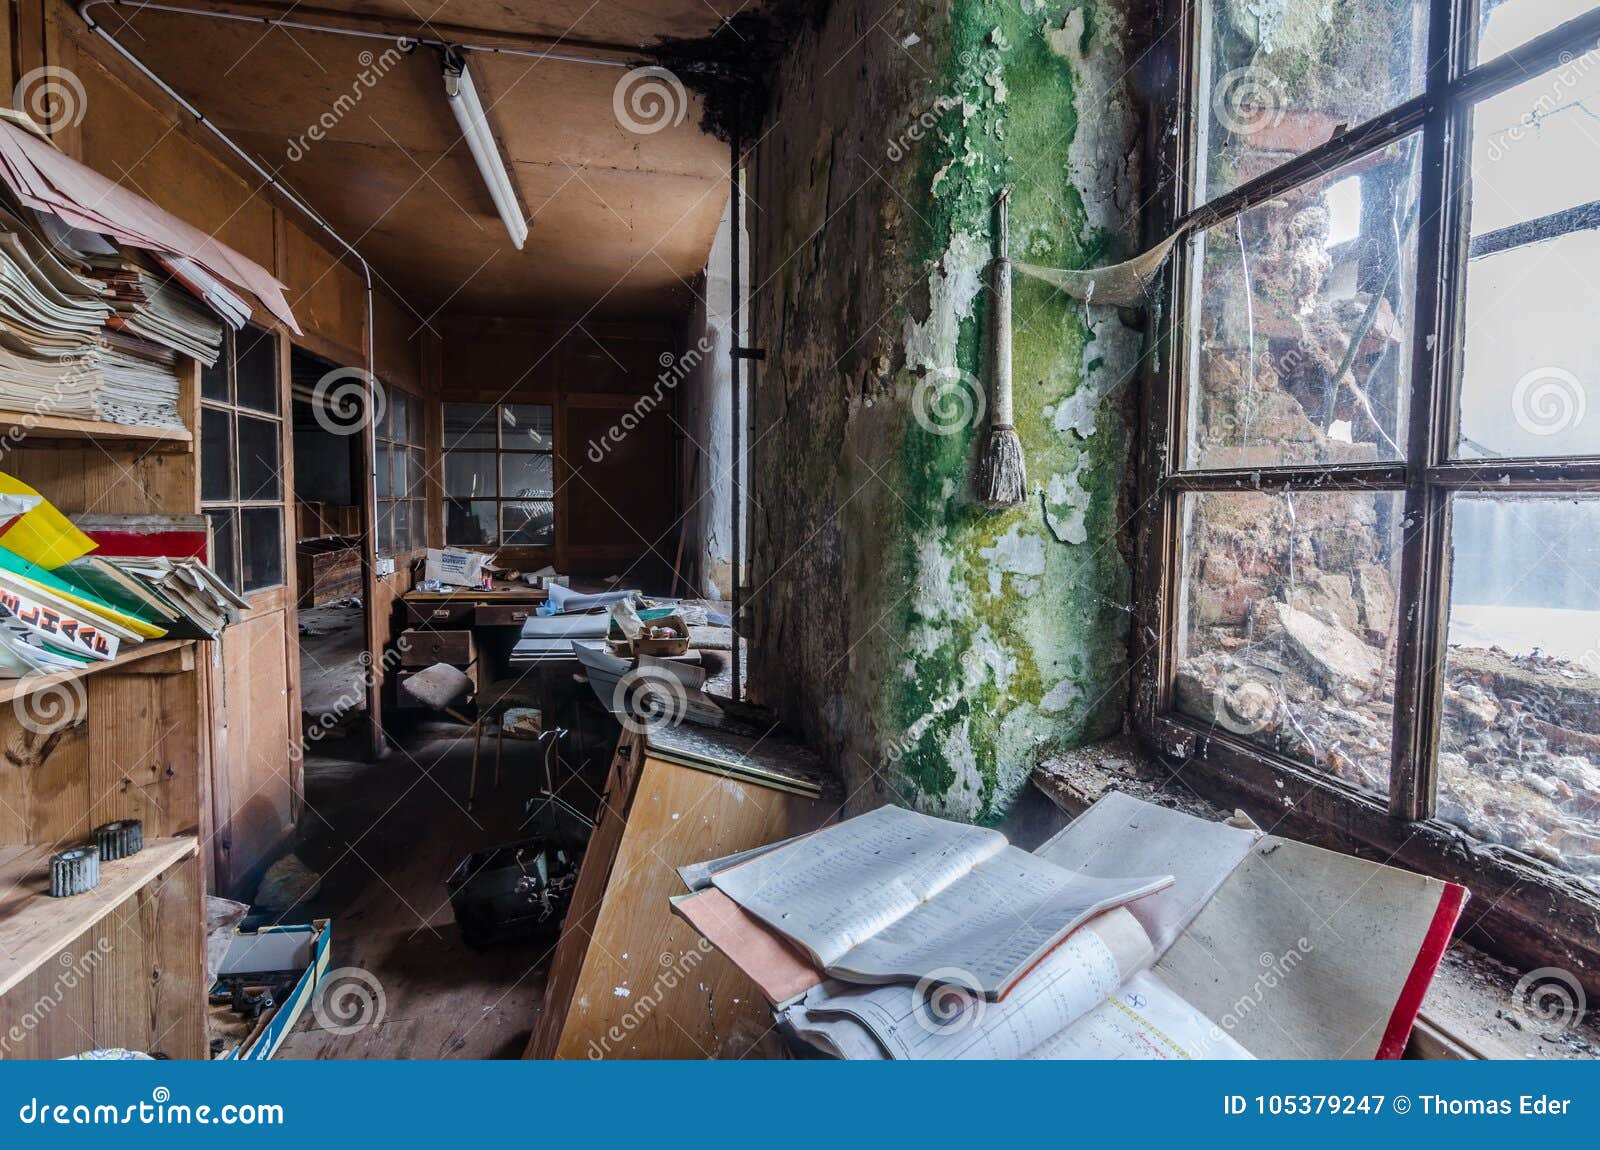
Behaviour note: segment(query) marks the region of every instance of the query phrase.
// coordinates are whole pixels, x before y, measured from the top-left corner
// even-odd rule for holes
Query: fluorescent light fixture
[[[447,100],[496,208],[516,248],[521,251],[529,228],[521,214],[511,182],[465,60],[451,52],[445,59],[444,78]]]

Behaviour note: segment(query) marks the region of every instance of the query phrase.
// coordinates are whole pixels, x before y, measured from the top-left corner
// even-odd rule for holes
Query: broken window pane
[[[1480,63],[1494,59],[1569,21],[1594,10],[1596,0],[1480,0],[1478,40],[1476,58]]]
[[[1600,891],[1600,496],[1458,495],[1453,502],[1451,588],[1440,746],[1437,815],[1485,841],[1504,844],[1581,873]]]
[[[1175,703],[1181,712],[1374,793],[1387,793],[1389,780],[1402,496],[1396,492],[1230,492],[1185,495],[1180,506],[1184,533]]]
[[[1213,227],[1194,240],[1194,295],[1188,310],[1190,342],[1187,467],[1228,468],[1395,460],[1403,455],[1405,400],[1410,367],[1419,190],[1420,138],[1410,137]]]
[[[1600,339],[1592,318],[1600,299],[1594,270],[1600,260],[1600,51],[1595,50],[1479,103],[1472,111],[1470,229],[1461,361],[1462,378],[1457,450],[1464,459],[1600,454]]]
[[[1420,93],[1424,84],[1429,0],[1331,0],[1261,3],[1250,0],[1209,0],[1202,7],[1200,24],[1201,82],[1195,123],[1197,164],[1195,202],[1204,203],[1329,140],[1342,125],[1360,124]]]

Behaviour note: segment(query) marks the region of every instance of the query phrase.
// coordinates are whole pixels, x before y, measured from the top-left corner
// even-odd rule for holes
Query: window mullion
[[[1417,240],[1416,333],[1409,401],[1408,468],[1399,596],[1389,811],[1400,820],[1431,818],[1435,801],[1440,701],[1448,605],[1446,564],[1449,534],[1449,493],[1429,481],[1430,471],[1443,456],[1452,420],[1455,334],[1463,231],[1459,216],[1465,159],[1454,101],[1442,97],[1455,76],[1466,19],[1456,19],[1463,0],[1433,0],[1426,91],[1442,95],[1432,101],[1423,124],[1422,192]]]

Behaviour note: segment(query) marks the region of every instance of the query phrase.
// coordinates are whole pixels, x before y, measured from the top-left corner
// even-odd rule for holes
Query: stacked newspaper
[[[153,428],[176,429],[183,426],[178,409],[179,379],[172,349],[135,337],[143,332],[107,330],[117,317],[116,302],[104,284],[75,270],[68,262],[77,262],[70,248],[49,243],[18,214],[0,205],[0,367],[8,384],[0,393],[0,404],[10,410],[42,415],[100,420]]]

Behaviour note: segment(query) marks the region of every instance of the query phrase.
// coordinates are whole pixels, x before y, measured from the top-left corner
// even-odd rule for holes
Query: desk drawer
[[[534,616],[537,604],[476,604],[474,616],[474,625],[489,627],[515,626],[519,627],[528,619]]]
[[[473,662],[476,656],[472,632],[468,630],[450,630],[416,629],[404,631],[399,638],[402,666],[409,668],[424,668],[440,662],[463,667]]]
[[[405,627],[442,631],[466,629],[473,624],[474,604],[470,601],[457,602],[451,601],[427,601],[413,602],[404,600]]]

